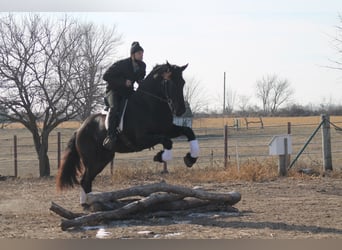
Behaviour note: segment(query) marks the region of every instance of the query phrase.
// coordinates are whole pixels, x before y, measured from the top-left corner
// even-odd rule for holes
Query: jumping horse
[[[103,170],[106,165],[114,159],[116,153],[125,153],[136,152],[153,147],[158,144],[163,144],[163,150],[157,153],[154,157],[154,161],[165,162],[172,160],[172,139],[182,135],[186,136],[190,144],[190,151],[184,156],[184,162],[187,167],[191,167],[196,161],[199,155],[199,146],[195,135],[192,129],[188,127],[173,125],[173,115],[180,116],[185,113],[185,104],[183,90],[185,83],[182,73],[188,65],[180,66],[172,65],[168,63],[155,66],[145,79],[139,85],[139,86],[128,99],[123,119],[123,124],[122,131],[118,138],[117,142],[112,151],[105,149],[102,144],[107,134],[106,123],[106,115],[100,113],[89,116],[75,132],[69,141],[63,155],[57,176],[57,188],[61,190],[73,187],[76,184],[80,184],[81,188],[80,204],[84,205],[86,200],[86,194],[92,191],[92,182],[97,175]]]

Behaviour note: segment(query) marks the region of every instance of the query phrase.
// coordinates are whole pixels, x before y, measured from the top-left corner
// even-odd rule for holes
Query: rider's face
[[[137,51],[139,52],[135,52],[133,55],[135,60],[140,61],[144,60],[143,59],[143,56],[144,52],[142,51]]]

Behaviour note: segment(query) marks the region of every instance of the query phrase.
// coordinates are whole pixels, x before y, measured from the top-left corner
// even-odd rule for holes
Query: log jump
[[[86,214],[74,213],[52,202],[50,210],[63,217],[61,224],[61,229],[66,230],[72,228],[78,228],[84,226],[92,226],[110,222],[109,221],[127,219],[133,217],[138,213],[147,214],[145,213],[168,211],[182,211],[195,208],[204,208],[212,210],[216,210],[220,207],[230,211],[236,211],[236,209],[231,207],[240,201],[241,197],[240,193],[234,191],[225,193],[208,192],[201,189],[184,187],[168,184],[165,182],[150,184],[109,192],[97,193],[88,193],[86,202],[89,207],[95,207],[97,211]]]

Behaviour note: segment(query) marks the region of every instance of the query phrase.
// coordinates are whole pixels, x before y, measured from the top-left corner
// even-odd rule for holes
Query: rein
[[[169,81],[165,80],[164,80],[163,84],[165,89],[165,94],[166,98],[162,98],[158,96],[147,91],[142,90],[138,88],[137,91],[138,91],[146,95],[150,96],[163,102],[168,104],[169,110],[170,108],[171,113],[174,113],[175,111],[172,99],[170,98],[167,90],[166,85],[165,83]]]

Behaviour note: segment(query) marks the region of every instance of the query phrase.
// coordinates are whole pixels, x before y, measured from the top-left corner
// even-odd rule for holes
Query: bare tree
[[[287,79],[278,79],[273,86],[270,105],[270,110],[271,114],[275,114],[278,110],[281,105],[290,100],[290,99],[294,92],[292,88],[291,89],[290,84]]]
[[[76,21],[72,20],[67,17],[57,21],[49,19],[44,19],[38,15],[30,15],[19,18],[12,15],[0,17],[0,82],[0,105],[9,111],[0,114],[13,122],[18,122],[22,124],[31,132],[39,161],[39,173],[41,177],[50,175],[50,165],[48,155],[48,141],[50,132],[63,122],[75,118],[80,111],[76,102],[85,98],[80,78],[79,66],[84,70],[88,68],[80,63],[79,57],[83,42],[83,33]]]
[[[82,41],[80,45],[79,56],[78,56],[74,65],[76,74],[76,83],[80,88],[82,98],[78,99],[77,100],[76,104],[80,111],[78,119],[84,120],[93,112],[103,105],[104,89],[105,84],[104,84],[102,79],[103,71],[111,64],[116,53],[116,49],[121,41],[121,36],[117,34],[115,25],[110,29],[103,26],[99,27],[92,23],[80,24],[80,30],[82,33]]]
[[[256,95],[262,102],[262,107],[265,114],[269,113],[273,114],[277,112],[278,108],[283,104],[290,99],[293,94],[293,90],[291,89],[290,84],[287,79],[280,79],[275,75],[269,75],[256,82]]]
[[[248,106],[250,101],[250,97],[246,95],[240,95],[238,98],[238,106],[241,113],[244,114],[247,112]]]
[[[232,114],[234,111],[236,107],[237,96],[237,92],[231,88],[229,86],[226,90],[226,96],[225,100],[224,109],[222,112],[223,114]],[[222,93],[217,93],[213,99],[212,102],[215,102],[216,106],[214,111],[212,112],[221,113],[219,110],[222,110],[222,103],[223,97]]]
[[[262,102],[262,108],[265,114],[269,112],[270,110],[270,99],[272,89],[277,77],[274,75],[269,75],[265,77],[264,77],[260,80],[257,81],[256,90],[256,95]]]
[[[185,101],[189,103],[193,114],[199,113],[199,112],[203,111],[205,107],[207,107],[208,102],[207,95],[205,95],[205,89],[201,87],[200,82],[196,79],[194,77],[187,79],[185,79],[186,83],[184,87],[184,97]]]
[[[5,107],[1,106],[0,107],[0,125],[1,123],[0,128],[3,129],[5,127],[7,122],[8,122],[8,118],[1,114],[8,113],[8,111]]]
[[[336,37],[334,37],[333,44],[332,44],[335,49],[337,53],[336,59],[331,59],[331,61],[333,64],[333,66],[329,66],[328,68],[336,69],[338,70],[342,70],[342,16],[340,13],[339,18],[339,25],[336,26],[337,31],[336,33]]]
[[[225,111],[227,114],[231,114],[234,111],[236,103],[237,92],[229,87],[228,86],[226,97],[226,107]]]

